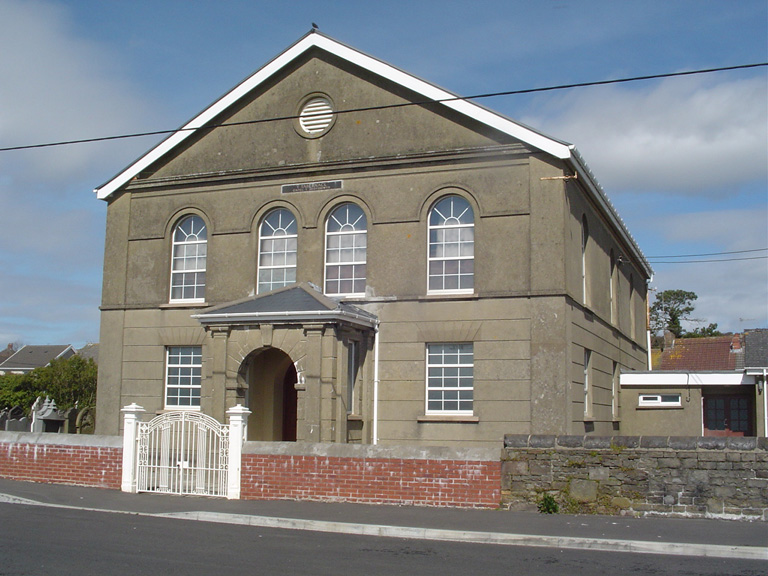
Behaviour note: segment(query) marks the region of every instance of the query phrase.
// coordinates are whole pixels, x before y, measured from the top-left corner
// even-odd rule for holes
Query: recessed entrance
[[[290,356],[281,350],[275,348],[259,349],[250,354],[243,363],[240,370],[240,376],[247,387],[247,404],[251,414],[248,419],[247,440],[262,441],[296,441],[297,413],[297,393],[295,387],[297,380],[297,373]]]

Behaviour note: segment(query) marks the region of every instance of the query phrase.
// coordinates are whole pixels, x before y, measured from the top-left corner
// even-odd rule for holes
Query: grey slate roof
[[[360,324],[372,327],[378,322],[376,316],[353,305],[327,297],[320,292],[318,288],[308,282],[286,287],[264,294],[210,308],[204,312],[193,316],[205,325],[216,324],[271,323],[281,322],[294,323],[328,320]]]
[[[71,345],[38,345],[34,346],[30,345],[24,346],[0,365],[0,371],[8,372],[12,371],[25,372],[48,365],[51,361],[60,357],[66,358],[73,355],[74,351]]]
[[[754,330],[745,331],[745,353],[744,364],[746,368],[768,367],[768,329],[756,329]]]

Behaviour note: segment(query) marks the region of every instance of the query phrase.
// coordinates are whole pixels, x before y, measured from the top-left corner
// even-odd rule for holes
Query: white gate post
[[[122,463],[122,479],[121,490],[125,492],[130,492],[135,493],[137,489],[136,469],[138,420],[140,414],[145,412],[144,408],[134,403],[125,407],[121,410],[124,414],[123,456]]]
[[[229,449],[227,499],[239,499],[241,491],[241,473],[242,451],[243,444],[245,440],[245,433],[248,415],[252,413],[242,405],[238,404],[228,410],[226,414],[229,418]]]

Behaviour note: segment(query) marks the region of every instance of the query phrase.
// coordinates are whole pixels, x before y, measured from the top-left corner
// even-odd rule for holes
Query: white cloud
[[[104,205],[93,196],[92,190],[146,146],[146,142],[127,141],[5,152],[0,152],[0,267],[4,270],[1,281],[0,342],[21,340],[27,343],[48,343],[55,341],[78,343],[98,338],[98,310],[104,234]],[[79,38],[66,8],[52,2],[0,0],[0,147],[43,143],[125,133],[149,122],[143,97],[122,79],[120,58],[102,45]]]
[[[672,78],[640,88],[621,86],[583,89],[547,100],[535,115],[522,119],[527,124],[576,144],[605,187],[614,193],[624,190],[660,190],[691,194],[716,194],[733,189],[746,182],[765,181],[768,176],[768,85],[762,73],[757,77],[723,81],[719,76]]]
[[[768,327],[768,259],[741,260],[741,258],[764,258],[768,252],[751,252],[740,254],[711,256],[704,259],[734,259],[729,262],[718,262],[689,264],[657,265],[654,284],[659,290],[680,289],[694,291],[698,296],[693,316],[707,323],[716,322],[723,331],[742,331],[747,328]],[[746,250],[768,247],[768,215],[765,210],[738,210],[731,210],[682,214],[658,218],[654,226],[657,233],[673,246],[682,242],[703,243],[716,247],[711,251],[720,252]],[[691,324],[688,328],[703,325]]]

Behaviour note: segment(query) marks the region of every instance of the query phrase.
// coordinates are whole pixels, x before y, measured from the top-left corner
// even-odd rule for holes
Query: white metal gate
[[[146,423],[138,423],[137,458],[137,492],[155,492],[190,495],[227,496],[229,449],[229,426],[221,424],[211,417],[198,412],[180,411],[162,414]]]

